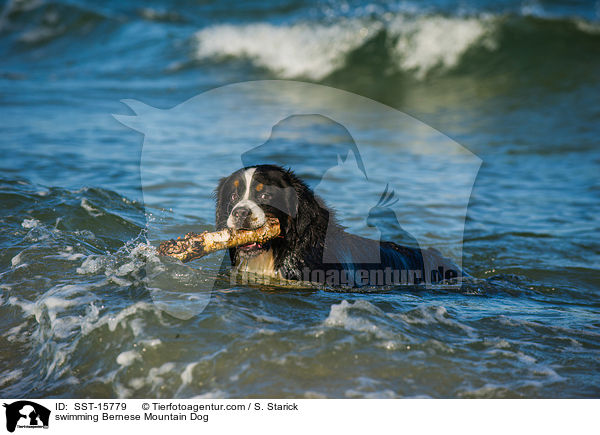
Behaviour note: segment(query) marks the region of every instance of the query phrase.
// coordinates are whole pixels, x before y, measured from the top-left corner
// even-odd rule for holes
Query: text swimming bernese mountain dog
[[[274,165],[259,165],[241,169],[220,181],[216,190],[216,230],[227,228],[242,229],[255,229],[265,224],[267,216],[279,219],[282,234],[264,244],[253,243],[228,250],[234,271],[297,281],[306,281],[333,286],[347,286],[351,287],[404,284],[428,284],[459,277],[461,269],[434,249],[422,250],[385,241],[376,241],[348,233],[337,222],[333,213],[311,189],[291,171]]]

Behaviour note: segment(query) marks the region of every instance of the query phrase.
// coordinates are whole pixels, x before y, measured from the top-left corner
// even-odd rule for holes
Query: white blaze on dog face
[[[256,171],[256,168],[249,168],[251,169],[247,169],[244,173],[245,187],[245,192],[243,197],[242,200],[248,200],[249,198],[251,185],[253,177]]]
[[[245,185],[244,188],[244,194],[241,200],[240,200],[233,206],[232,210],[227,219],[227,226],[232,229],[235,228],[235,219],[233,215],[234,211],[242,207],[248,208],[251,211],[249,216],[252,223],[252,228],[257,228],[263,226],[267,220],[264,212],[260,206],[254,201],[250,199],[251,187],[256,168],[251,168],[244,171],[243,176]]]

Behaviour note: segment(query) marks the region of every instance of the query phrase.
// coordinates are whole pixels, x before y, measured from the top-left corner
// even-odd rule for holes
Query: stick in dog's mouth
[[[269,217],[264,225],[256,229],[250,230],[240,229],[236,230],[227,228],[221,231],[211,232],[206,231],[201,234],[189,233],[183,238],[174,239],[162,242],[157,250],[159,254],[176,258],[183,262],[187,262],[204,256],[216,251],[242,246],[247,247],[259,247],[266,242],[278,236],[281,231],[278,219]]]

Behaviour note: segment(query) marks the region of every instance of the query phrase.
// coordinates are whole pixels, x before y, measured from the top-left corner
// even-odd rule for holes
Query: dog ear
[[[311,242],[314,241],[324,239],[328,223],[330,212],[317,198],[307,185],[294,176],[293,183],[292,183],[296,192],[296,202],[294,206],[296,210],[295,220],[296,226],[296,230],[300,236],[310,236]]]

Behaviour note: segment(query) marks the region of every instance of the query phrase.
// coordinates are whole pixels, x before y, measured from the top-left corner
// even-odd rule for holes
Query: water
[[[600,27],[597,2],[505,2],[381,2],[253,2],[242,5],[232,2],[84,2],[5,1],[0,26],[1,182],[0,393],[7,397],[598,397],[600,391],[599,248],[600,185],[598,181],[600,122]],[[143,135],[118,123],[111,114],[133,115],[119,100],[132,99],[166,110],[206,90],[236,82],[260,79],[295,79],[334,87],[363,95],[403,111],[453,139],[479,157],[482,163],[468,205],[461,264],[474,276],[460,290],[399,288],[367,293],[230,285],[220,274],[221,257],[214,256],[192,269],[168,263],[167,277],[180,286],[175,306],[196,307],[199,313],[186,317],[160,308],[161,295],[148,288],[148,265],[162,265],[146,241],[212,228],[214,210],[210,193],[219,177],[234,169],[247,145],[242,131],[229,148],[212,148],[189,183],[173,182],[158,160],[142,152]],[[454,239],[451,226],[444,225],[453,208],[425,207],[425,218],[408,191],[396,191],[410,231],[446,250]],[[349,188],[347,178],[332,176],[319,192],[338,209],[340,220],[353,232],[369,236],[369,229],[353,213],[353,205],[378,192]],[[365,119],[358,132],[371,140],[360,149],[375,182],[410,175],[388,163],[396,148]],[[181,131],[190,133],[179,149],[184,156],[193,150],[193,139],[210,137],[211,131],[195,132],[184,121]],[[326,165],[317,158],[297,171],[313,184]],[[215,108],[215,114],[237,104],[233,97]],[[192,162],[180,171],[194,171]]]

